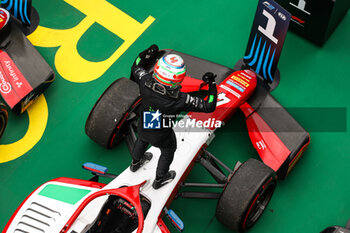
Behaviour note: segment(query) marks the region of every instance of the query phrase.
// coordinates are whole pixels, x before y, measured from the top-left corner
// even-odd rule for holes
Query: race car
[[[216,213],[217,218],[231,229],[238,231],[243,231],[251,227],[260,217],[270,200],[276,186],[276,176],[274,170],[261,162],[251,159],[242,164],[238,162],[232,170],[209,152],[205,150],[214,136],[215,127],[180,127],[189,120],[197,125],[201,120],[214,119],[224,122],[228,120],[235,109],[241,105],[253,92],[257,83],[257,75],[249,70],[235,72],[227,77],[223,83],[218,86],[219,93],[223,93],[230,101],[219,102],[215,112],[211,114],[189,113],[173,128],[176,133],[178,147],[171,167],[177,174],[175,180],[158,190],[152,189],[151,184],[154,179],[155,171],[160,152],[157,148],[151,147],[148,151],[154,155],[152,160],[135,173],[128,168],[118,176],[108,174],[106,168],[89,163],[82,166],[97,175],[90,181],[86,181],[64,178],[57,179],[44,184],[31,194],[15,214],[13,218],[6,227],[4,232],[24,231],[29,232],[77,232],[169,232],[162,219],[163,214],[169,215],[178,229],[183,230],[183,224],[168,207],[175,197],[207,198],[214,198],[219,199]],[[116,143],[126,136],[131,148],[136,136],[134,131],[137,115],[136,109],[140,102],[137,83],[125,78],[120,78],[111,85],[100,98],[91,112],[85,129],[90,137],[93,133],[99,142],[103,142],[108,132],[101,134],[102,138],[98,138],[100,131],[101,122],[109,122],[109,116],[98,117],[107,112],[114,116],[112,120],[118,129],[112,136],[111,143]],[[216,184],[190,183],[184,182],[195,163],[199,163],[207,169],[217,182]],[[232,93],[237,90],[227,82],[239,83],[240,77],[250,80],[249,85],[244,95],[239,98]],[[196,187],[219,188],[223,189],[223,193],[207,192],[180,192],[180,187]],[[183,87],[188,89],[197,88],[203,83],[196,79],[185,81]],[[106,176],[114,179],[106,185],[97,182],[97,176]]]
[[[345,227],[335,226],[328,227],[319,233],[350,233],[350,221],[349,219]]]
[[[5,8],[0,8],[0,100],[1,104],[0,113],[0,138],[6,127],[8,113],[4,106],[6,105],[13,112],[17,114],[22,114],[50,85],[54,80],[55,76],[54,72],[44,59],[23,33],[16,20]]]
[[[216,218],[227,227],[237,232],[244,232],[253,226],[263,213],[272,197],[278,179],[284,179],[292,169],[310,142],[310,136],[302,127],[278,102],[269,92],[278,85],[277,71],[272,71],[275,55],[270,60],[272,48],[261,51],[261,38],[258,46],[254,33],[245,59],[250,62],[241,61],[234,69],[177,51],[167,49],[161,51],[148,69],[150,73],[158,58],[167,54],[178,54],[183,58],[187,67],[187,75],[182,84],[182,92],[194,92],[207,89],[200,77],[209,70],[217,75],[218,102],[216,110],[212,113],[188,113],[176,122],[173,127],[177,140],[177,149],[170,169],[175,170],[177,175],[173,181],[157,190],[152,187],[160,151],[153,146],[147,151],[153,154],[153,159],[134,173],[128,167],[119,175],[110,174],[106,167],[92,163],[83,163],[83,168],[92,172],[93,176],[89,181],[70,178],[60,178],[49,181],[35,190],[18,208],[4,229],[4,233],[22,232],[79,233],[109,232],[138,233],[166,233],[170,232],[163,220],[164,215],[169,217],[171,223],[180,231],[184,231],[184,224],[169,206],[175,198],[198,198],[217,199]],[[135,130],[137,126],[138,110],[141,100],[138,85],[127,78],[119,78],[108,87],[95,104],[86,121],[85,132],[94,141],[105,148],[112,148],[125,139],[127,145],[130,151],[136,140]],[[251,159],[228,166],[207,150],[215,136],[214,132],[228,121],[237,110],[241,110],[245,115],[250,138],[262,161]],[[186,178],[196,164],[203,166],[217,183],[187,183]],[[205,189],[221,189],[221,192],[207,191],[209,192],[187,191],[199,187]],[[100,176],[111,178],[110,182],[106,184],[98,182]],[[269,1],[259,1],[263,7],[271,7]],[[265,10],[260,13],[266,15]]]
[[[270,200],[275,189],[277,176],[283,179],[302,152],[295,150],[287,154],[272,154],[282,149],[284,144],[272,130],[265,128],[268,126],[259,113],[250,106],[247,101],[255,96],[262,80],[257,74],[250,70],[235,71],[223,66],[173,50],[162,50],[159,55],[170,54],[178,54],[186,61],[188,74],[183,82],[182,91],[191,92],[205,87],[197,74],[202,74],[204,70],[214,70],[217,75],[218,89],[218,102],[216,110],[212,113],[189,113],[174,125],[178,146],[171,169],[176,171],[177,175],[173,181],[158,190],[153,189],[151,185],[153,181],[160,151],[152,146],[148,151],[153,154],[153,159],[134,174],[129,168],[117,176],[108,173],[106,168],[95,164],[87,163],[82,166],[94,173],[94,177],[90,181],[62,178],[51,181],[41,186],[29,196],[16,212],[6,227],[4,232],[14,232],[18,231],[37,232],[114,232],[169,232],[162,219],[164,215],[169,215],[177,228],[183,231],[184,225],[169,207],[175,197],[218,199],[216,214],[217,219],[231,229],[240,232],[244,231],[252,227],[262,214]],[[89,115],[85,129],[88,136],[103,147],[113,147],[125,138],[128,146],[131,150],[136,138],[135,129],[138,116],[137,108],[141,101],[137,84],[126,78],[119,78],[109,86],[96,103]],[[204,123],[215,118],[215,122],[227,122],[237,109],[241,109],[247,116],[247,122],[255,127],[250,133],[252,138],[260,137],[266,147],[262,154],[264,163],[252,158],[243,163],[237,162],[233,169],[226,165],[206,149],[214,137],[214,133],[218,126],[214,123]],[[213,176],[217,183],[213,184],[187,183],[184,181],[196,162],[202,165]],[[222,188],[222,192],[181,192],[182,187]],[[282,112],[289,117],[282,118],[280,123],[297,124],[295,120],[280,106],[279,117]],[[261,105],[279,106],[277,101],[268,94]],[[98,183],[98,175],[113,178],[107,185]],[[307,144],[303,140],[293,148],[304,148]],[[181,127],[188,124],[193,124],[200,127]],[[240,91],[243,81],[246,85],[243,92]],[[292,133],[303,135],[305,131]]]

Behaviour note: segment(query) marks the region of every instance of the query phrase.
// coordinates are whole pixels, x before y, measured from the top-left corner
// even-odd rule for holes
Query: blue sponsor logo
[[[244,92],[244,89],[236,84],[232,82],[231,82],[229,79],[226,83],[234,87],[238,90],[242,92]]]
[[[146,129],[160,129],[161,127],[161,114],[158,109],[156,112],[152,111],[143,112],[143,128]]]
[[[268,9],[273,10],[276,8],[268,2],[266,1],[262,3],[268,8]]]

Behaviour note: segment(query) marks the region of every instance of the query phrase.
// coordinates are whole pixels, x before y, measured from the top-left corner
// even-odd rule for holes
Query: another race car
[[[321,232],[319,233],[350,233],[350,221],[349,219],[345,227],[335,226],[328,227]]]
[[[23,30],[28,33],[34,29],[34,25],[30,23],[26,26],[9,13],[16,9],[17,13],[17,7],[12,8],[14,1],[9,0],[2,6],[8,7],[10,12],[3,8],[0,8],[0,101],[1,105],[0,110],[0,138],[5,129],[7,121],[7,112],[4,108],[5,104],[13,112],[17,114],[22,114],[50,85],[54,80],[55,75],[52,69],[24,34]],[[19,10],[31,8],[31,1],[19,1],[18,4],[21,4]],[[38,16],[32,18],[38,25]],[[22,4],[24,4],[24,9]]]
[[[178,54],[183,58],[187,67],[187,75],[182,84],[182,92],[192,92],[205,89],[204,83],[200,78],[207,70],[217,74],[218,101],[216,110],[212,113],[188,113],[173,126],[177,140],[177,148],[171,167],[177,174],[173,181],[157,190],[152,187],[160,151],[152,146],[148,151],[153,154],[152,160],[134,173],[128,167],[119,175],[109,174],[107,168],[93,163],[84,163],[83,168],[92,172],[93,176],[89,181],[69,178],[60,178],[47,182],[34,191],[18,208],[4,229],[4,233],[22,232],[79,233],[112,232],[135,233],[170,233],[162,218],[167,215],[176,228],[183,232],[185,226],[178,216],[169,208],[172,201],[179,197],[219,199],[215,213],[218,220],[232,230],[242,232],[252,227],[263,213],[271,199],[277,183],[277,178],[284,179],[294,166],[309,143],[309,135],[287,111],[269,93],[278,83],[274,76],[268,79],[259,73],[260,69],[262,74],[275,74],[271,70],[274,59],[269,60],[270,50],[264,59],[264,52],[259,52],[260,43],[256,48],[254,36],[249,50],[252,54],[262,54],[260,59],[256,55],[250,63],[242,62],[233,69],[196,57],[173,50],[161,50],[153,64],[164,54]],[[111,84],[101,96],[91,111],[86,123],[85,130],[88,136],[97,143],[109,149],[115,146],[124,138],[131,151],[136,139],[135,131],[138,117],[138,107],[141,102],[138,85],[127,78],[119,78]],[[245,115],[250,138],[263,162],[251,158],[243,163],[239,162],[229,167],[207,150],[217,128],[223,123],[227,122],[239,108]],[[201,164],[212,176],[217,183],[186,183],[186,178],[195,164]],[[197,192],[183,191],[182,187],[220,188],[222,192]],[[99,176],[107,177],[113,179],[107,184],[99,183]],[[269,1],[259,2],[264,8]],[[252,66],[255,61],[259,61],[256,68]],[[152,64],[147,70],[153,71]]]

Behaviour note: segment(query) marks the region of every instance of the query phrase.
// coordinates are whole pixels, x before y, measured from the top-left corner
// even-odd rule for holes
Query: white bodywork
[[[147,181],[140,189],[140,193],[150,200],[151,207],[144,221],[143,233],[161,233],[161,230],[157,227],[158,218],[170,196],[184,173],[199,151],[204,144],[209,144],[213,136],[213,131],[205,128],[180,128],[176,125],[173,130],[176,132],[177,144],[177,149],[172,163],[170,169],[176,171],[176,176],[173,181],[157,190],[152,188],[152,183],[155,177],[156,169],[160,154],[160,150],[152,146],[148,151],[152,153],[153,157],[151,161],[134,173],[128,168],[116,178],[102,189],[111,189],[118,188],[122,186],[132,186]],[[37,233],[59,233],[66,223],[83,200],[93,193],[102,190],[88,187],[55,182],[48,182],[33,193],[23,205],[16,215],[6,233],[20,233],[24,232]],[[55,184],[83,189],[92,190],[74,205],[39,195],[39,193],[46,185]],[[103,205],[107,199],[107,196],[102,196],[89,203],[67,232],[85,233],[94,223]],[[185,116],[182,121],[189,117]]]

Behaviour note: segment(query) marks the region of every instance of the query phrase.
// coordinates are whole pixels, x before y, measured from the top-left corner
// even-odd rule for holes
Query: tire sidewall
[[[120,142],[123,137],[123,132],[126,127],[125,123],[131,123],[127,120],[127,116],[136,108],[135,104],[140,102],[139,86],[134,82],[126,78],[119,78],[108,87],[99,98],[90,112],[85,125],[85,133],[94,141],[98,144],[106,148],[111,148],[119,142]]]
[[[247,221],[247,217],[252,209],[252,206],[257,199],[257,195],[261,193],[263,189],[268,187],[271,182],[274,186],[272,192],[272,194],[276,185],[276,179],[274,171],[261,162],[254,159],[250,159],[239,167],[231,177],[222,193],[217,205],[216,214],[217,219],[226,226],[235,231],[244,232],[255,224],[249,226],[245,225],[245,221]],[[260,215],[255,222],[260,218]]]

